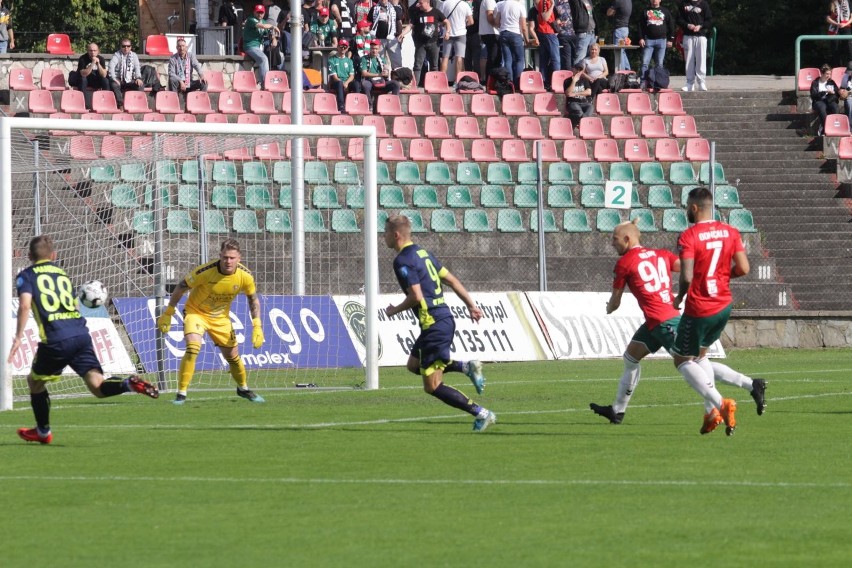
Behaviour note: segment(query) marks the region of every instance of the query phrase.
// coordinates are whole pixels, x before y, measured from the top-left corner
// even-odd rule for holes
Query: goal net
[[[376,312],[378,231],[383,228],[377,217],[375,140],[373,127],[178,123],[0,118],[0,297],[6,306],[0,331],[3,409],[28,396],[26,378],[39,338],[35,320],[28,322],[24,347],[13,361],[7,362],[18,308],[13,287],[14,275],[30,264],[27,254],[29,239],[43,233],[53,237],[59,261],[77,287],[87,280],[101,280],[111,295],[107,307],[83,311],[106,376],[142,373],[166,391],[176,389],[177,369],[184,351],[182,301],[167,334],[159,334],[155,324],[175,285],[195,266],[218,259],[221,241],[234,237],[240,244],[242,261],[256,280],[266,341],[257,351],[251,345],[251,320],[245,296],[237,296],[230,315],[249,376],[249,386],[256,390],[299,387],[378,388]],[[205,337],[190,389],[231,389],[235,387],[220,351]],[[67,375],[51,386],[51,395],[75,395],[87,392],[82,381],[67,368]]]

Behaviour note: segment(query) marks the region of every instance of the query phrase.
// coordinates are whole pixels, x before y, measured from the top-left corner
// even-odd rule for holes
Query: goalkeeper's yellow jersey
[[[234,298],[242,292],[249,296],[256,294],[256,285],[253,277],[244,265],[238,264],[235,273],[231,275],[223,275],[218,268],[218,260],[197,267],[186,276],[185,281],[191,291],[185,306],[186,313],[193,313],[212,316],[227,315]]]

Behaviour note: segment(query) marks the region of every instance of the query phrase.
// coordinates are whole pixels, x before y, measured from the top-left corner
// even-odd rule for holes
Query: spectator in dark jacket
[[[642,64],[640,74],[640,78],[644,81],[652,57],[658,67],[663,67],[666,49],[672,47],[675,33],[674,17],[668,9],[661,6],[661,0],[650,0],[650,6],[641,12],[639,20],[640,39],[638,44],[643,48],[642,55]]]
[[[709,3],[705,0],[682,0],[678,7],[678,19],[684,34],[683,41],[684,55],[686,66],[686,84],[683,88],[684,91],[692,91],[695,86],[702,91],[707,91],[706,78],[707,35],[712,28],[712,16]]]
[[[832,67],[824,63],[820,69],[821,75],[812,82],[810,89],[813,110],[819,115],[820,120],[820,124],[817,135],[822,136],[824,132],[824,128],[827,115],[838,113],[838,102],[839,88],[831,78]]]
[[[613,44],[618,45],[622,42],[626,41],[629,36],[629,29],[628,25],[632,12],[632,0],[613,0],[607,11],[607,16],[613,20]],[[622,50],[620,61],[616,54],[614,65],[616,71],[631,69],[627,55],[626,50]]]
[[[587,57],[589,46],[596,40],[596,27],[593,12],[593,8],[591,0],[570,0],[574,29],[576,37],[575,42],[574,64],[581,62]]]

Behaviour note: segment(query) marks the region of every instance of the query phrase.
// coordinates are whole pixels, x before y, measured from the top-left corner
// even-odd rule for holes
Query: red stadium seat
[[[52,94],[50,91],[42,89],[43,90],[34,90],[30,92],[28,100],[28,109],[30,113],[47,114],[55,113],[57,109],[54,106]]]
[[[525,94],[534,94],[546,92],[544,85],[544,81],[541,72],[533,70],[534,71],[523,71],[520,76],[519,84],[520,88],[520,93]]]
[[[105,114],[113,114],[122,112],[117,105],[115,96],[113,91],[101,90],[92,92],[92,108],[93,112]],[[134,91],[129,91],[127,94]]]
[[[662,92],[658,94],[658,109],[660,114],[667,115],[682,115],[686,114],[683,108],[682,100],[680,94],[675,92]]]
[[[142,115],[142,122],[166,122],[165,116],[163,114],[155,112],[148,112]]]
[[[496,97],[486,93],[477,93],[472,96],[471,101],[471,114],[475,116],[497,116],[495,101]]]
[[[14,68],[9,71],[8,80],[9,90],[28,91],[36,90],[31,69],[20,67],[18,68]]]
[[[196,139],[196,153],[198,154],[206,160],[221,160],[222,158],[221,154],[217,152],[217,140],[211,137],[203,136],[198,136]]]
[[[403,161],[407,160],[401,140],[393,138],[386,138],[378,141],[379,151],[379,159],[383,161]]]
[[[838,148],[838,159],[845,160],[852,159],[852,137],[841,138]]]
[[[242,114],[246,112],[242,101],[242,95],[236,92],[228,91],[219,94],[218,105],[218,112],[225,114]]]
[[[501,103],[501,110],[503,115],[508,116],[525,116],[529,114],[524,95],[517,93],[511,93],[503,96]]]
[[[281,112],[285,114],[292,114],[292,96],[284,96],[281,101]],[[307,112],[305,109],[307,108],[306,99],[303,92],[302,100],[302,104],[303,114]]]
[[[482,138],[482,134],[480,132],[478,119],[474,117],[460,116],[456,118],[454,128],[454,133],[457,138],[466,139],[475,139]]]
[[[584,117],[580,118],[579,131],[580,138],[587,140],[592,140],[603,139],[607,137],[604,131],[603,122],[599,117],[593,116],[589,117]]]
[[[249,106],[251,113],[258,114],[267,114],[265,115],[277,114],[278,112],[275,106],[274,95],[269,91],[262,91],[258,90],[251,93]]]
[[[46,47],[49,54],[56,55],[74,55],[74,51],[71,45],[70,37],[66,34],[52,33],[48,35]]]
[[[186,111],[193,114],[210,114],[215,112],[212,107],[211,100],[208,92],[202,91],[194,91],[186,94]]]
[[[473,140],[471,146],[471,160],[481,163],[489,163],[499,161],[501,160],[499,159],[494,141],[486,138]]]
[[[307,114],[302,116],[302,125],[308,126],[309,125],[323,125],[323,120],[321,116],[314,114]]]
[[[104,114],[98,113],[89,113],[79,117],[83,120],[92,120],[94,121],[105,120]],[[109,133],[102,131],[84,131],[84,134],[92,136],[104,136]]]
[[[642,116],[641,129],[641,135],[646,138],[668,138],[668,132],[667,132],[664,118],[660,115],[647,115]]]
[[[656,161],[665,162],[674,162],[682,160],[679,147],[677,140],[669,138],[661,138],[656,141],[654,155]]]
[[[413,94],[408,97],[408,115],[415,116],[434,116],[435,114],[432,103],[432,99],[429,95]]]
[[[354,125],[354,121],[351,115],[345,114],[331,116],[330,125],[335,126],[350,126]]]
[[[610,137],[617,139],[621,139],[636,138],[637,136],[634,126],[633,119],[629,116],[612,116],[610,123]]]
[[[420,138],[420,136],[417,125],[416,119],[410,116],[400,116],[398,117],[394,117],[392,136],[396,138]]]
[[[672,120],[671,133],[674,138],[686,138],[699,137],[694,117],[690,115],[674,116]]]
[[[473,71],[464,71],[460,72],[457,72],[455,80],[456,85],[464,79],[465,80],[475,81],[475,82],[479,83],[480,79],[477,73]],[[479,91],[475,91],[460,89],[457,93],[464,94],[471,94]]]
[[[361,93],[350,93],[346,95],[345,102],[345,110],[348,115],[367,115],[371,114],[369,103],[367,96]]]
[[[179,135],[167,135],[163,138],[162,147],[163,156],[170,159],[185,159],[191,155],[187,136],[178,134]]]
[[[370,125],[375,126],[377,133],[377,138],[389,138],[389,134],[386,127],[386,123],[384,117],[376,115],[368,115],[363,118],[362,125]]]
[[[440,99],[439,110],[440,114],[444,116],[467,116],[467,112],[465,111],[464,98],[459,94],[453,93],[451,94],[442,94]]]
[[[189,113],[177,113],[173,115],[173,122],[186,123],[197,123],[196,115]],[[119,114],[115,116],[120,116]]]
[[[528,162],[529,158],[524,141],[517,139],[509,139],[507,140],[503,140],[501,150],[502,160],[508,162]]]
[[[376,114],[383,116],[404,116],[405,113],[402,110],[401,100],[398,95],[388,94],[383,94],[378,96],[376,107]]]
[[[425,93],[434,94],[452,93],[452,90],[449,86],[447,75],[441,71],[429,71],[426,75],[424,83]]]
[[[129,114],[143,114],[153,112],[149,105],[148,94],[142,91],[127,91],[124,95],[124,111]]]
[[[317,159],[322,160],[335,160],[340,161],[344,159],[341,149],[340,141],[338,138],[330,137],[322,137],[317,139],[317,147],[316,151]]]
[[[158,56],[171,57],[172,52],[168,44],[168,38],[164,35],[148,35],[145,44],[145,51],[147,55],[154,56]]]
[[[494,117],[489,117],[486,122],[486,137],[493,139],[509,139],[514,137],[511,131],[510,124],[508,118],[504,116],[496,116]]]
[[[85,114],[89,112],[86,107],[83,93],[81,91],[73,90],[66,90],[62,92],[60,103],[60,111],[71,114]]]
[[[269,117],[268,124],[273,125],[288,125],[292,124],[292,119],[290,115],[277,114],[279,115],[270,115]]]
[[[363,138],[350,138],[348,144],[347,157],[351,160],[364,160]]]
[[[204,123],[227,124],[228,122],[228,116],[222,113],[211,113],[206,115],[205,116]]]
[[[243,114],[237,115],[237,124],[261,124],[260,116],[256,114],[250,113],[245,113]]]
[[[48,117],[52,120],[57,120],[59,121],[72,118],[70,114],[61,112],[56,112],[58,113],[53,113]],[[51,130],[49,132],[51,136],[69,136],[76,135],[78,132],[59,130]]]
[[[647,162],[652,161],[649,150],[648,145],[646,140],[641,138],[625,139],[624,146],[624,158],[629,162]]]
[[[618,143],[613,139],[595,139],[593,156],[595,161],[602,162],[613,162],[622,161],[620,154],[619,156]]]
[[[621,115],[623,114],[617,93],[599,93],[595,100],[595,111],[598,116],[610,116]],[[642,93],[633,93],[637,95]]]
[[[461,162],[468,161],[464,145],[460,139],[445,139],[441,141],[440,155],[440,159],[449,162]]]
[[[539,144],[541,145],[542,161],[547,162],[557,162],[562,160],[557,149],[556,142],[550,139],[543,139],[533,142],[532,147],[532,157],[533,161],[537,160],[538,154],[537,149]]]
[[[569,70],[561,70],[559,71],[554,71],[551,76],[551,88],[554,93],[563,93],[565,89],[565,81],[573,77],[573,71]]]
[[[685,152],[685,156],[688,161],[699,162],[705,162],[710,160],[710,144],[706,139],[698,137],[700,138],[690,138],[686,140]]]
[[[99,158],[95,151],[94,142],[93,137],[88,135],[77,135],[71,137],[70,143],[69,154],[72,159],[81,160],[94,160]]]
[[[541,93],[535,95],[533,103],[533,114],[539,116],[561,116],[562,112],[559,108],[557,97],[554,93]]]
[[[226,138],[223,145],[225,149],[223,155],[226,160],[241,161],[249,161],[253,159],[252,153],[246,143],[246,140],[240,137],[235,137],[233,138]]]
[[[843,137],[850,136],[850,126],[848,116],[845,114],[829,114],[826,118],[824,129],[825,129],[824,135],[828,137]]]
[[[61,91],[66,89],[66,83],[63,71],[58,69],[44,68],[42,71],[40,79],[40,85],[42,89],[53,91]]]
[[[313,113],[319,115],[335,115],[340,114],[338,107],[336,95],[332,93],[323,92],[314,94],[313,103]]]
[[[225,85],[224,76],[224,72],[217,70],[205,70],[204,76],[207,81],[207,92],[212,93],[217,93],[224,92],[228,90]]]
[[[280,147],[279,142],[264,142],[256,144],[255,149],[255,155],[258,159],[267,160],[278,160],[283,158]]]
[[[424,138],[419,138],[417,139],[411,139],[409,147],[409,159],[413,161],[434,162],[437,160],[434,150],[433,144],[431,140]]]
[[[133,115],[120,113],[121,114],[113,114],[111,119],[114,121],[126,121],[130,122],[135,120],[135,117]],[[138,136],[142,134],[139,132],[122,132],[121,135],[124,136]]]
[[[537,116],[526,116],[522,117],[519,117],[517,125],[517,137],[523,140],[534,140],[543,139],[544,136],[540,120]]]
[[[127,150],[124,137],[119,135],[107,135],[102,137],[101,142],[100,156],[106,159],[111,159],[122,158],[127,155]]]
[[[585,141],[580,139],[572,139],[570,140],[565,140],[563,150],[563,160],[570,162],[587,162],[591,160],[588,153],[588,148]]]
[[[845,65],[840,67],[836,67],[832,68],[831,79],[839,86],[846,71]]]
[[[818,68],[803,68],[799,70],[797,81],[798,91],[809,91],[812,82],[820,76],[820,72]]]
[[[574,138],[572,121],[568,118],[562,117],[555,117],[550,119],[548,127],[548,137],[555,140],[568,140]]]
[[[655,114],[649,95],[646,93],[629,93],[627,97],[627,113],[633,115],[650,115]]]
[[[424,127],[424,136],[430,139],[443,139],[453,137],[450,133],[447,118],[443,116],[429,116],[425,118]]]
[[[264,84],[264,90],[274,93],[276,92],[285,93],[290,91],[289,80],[286,72],[279,70],[271,70],[266,73]]]
[[[172,91],[162,90],[157,93],[155,97],[155,107],[156,111],[165,114],[176,114],[183,113],[180,103],[180,100],[177,93]]]

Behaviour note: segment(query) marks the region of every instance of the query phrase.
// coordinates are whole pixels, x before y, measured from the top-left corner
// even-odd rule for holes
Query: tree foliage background
[[[99,43],[102,53],[113,53],[122,37],[131,37],[138,45],[138,2],[122,0],[17,0],[11,5],[16,42],[16,52],[46,52],[46,38],[49,33],[66,33],[70,35],[75,52],[84,53],[89,42]]]

